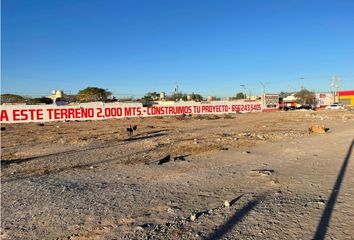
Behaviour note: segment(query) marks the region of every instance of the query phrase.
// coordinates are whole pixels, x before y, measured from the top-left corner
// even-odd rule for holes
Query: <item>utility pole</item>
[[[174,91],[175,95],[178,91],[178,83],[177,82],[175,84]]]
[[[338,102],[335,100],[338,100],[339,103],[339,95],[337,99],[336,96],[338,95],[338,94],[340,86],[340,78],[338,76],[334,75],[333,77],[332,75],[331,86],[333,90],[333,99],[334,103]]]
[[[174,90],[174,94],[173,94],[176,101],[176,97],[178,96],[178,84],[179,83],[175,82]]]
[[[261,85],[263,90],[263,94],[262,98],[263,108],[265,105],[265,93],[266,85],[269,83],[266,83],[260,82]]]
[[[299,90],[303,90],[304,89],[303,80],[304,82],[304,77],[300,77],[300,87],[301,89]]]
[[[247,99],[246,94],[246,86],[244,85],[239,85],[244,89],[244,93],[245,99]]]

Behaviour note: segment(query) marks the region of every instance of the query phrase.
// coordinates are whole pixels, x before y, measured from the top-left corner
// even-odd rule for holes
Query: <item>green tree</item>
[[[191,94],[191,99],[197,102],[199,102],[203,101],[203,98],[200,94],[194,93]]]
[[[306,89],[303,89],[298,92],[296,93],[295,94],[294,96],[299,99],[299,103],[304,104],[313,104],[314,102],[315,93],[310,91]]]
[[[13,94],[1,94],[0,98],[0,102],[3,103],[25,103],[26,101],[27,100],[23,97],[19,95]]]
[[[78,98],[80,102],[85,102],[102,101],[104,102],[113,94],[105,89],[94,87],[88,87],[84,89],[79,91],[78,94]]]
[[[244,93],[240,92],[239,91],[236,95],[235,99],[246,99],[246,95]]]
[[[143,98],[144,101],[153,101],[159,99],[159,95],[160,96],[157,92],[148,92],[148,94],[147,92]]]

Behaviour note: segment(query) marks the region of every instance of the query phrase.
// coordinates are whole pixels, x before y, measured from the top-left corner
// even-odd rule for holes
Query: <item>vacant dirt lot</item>
[[[1,131],[1,239],[312,239],[354,239],[354,165],[352,152],[354,133],[354,111],[297,111],[290,112],[238,114],[221,116],[152,118],[80,122],[66,122],[46,123],[42,126],[35,124],[21,124],[5,125],[6,130]],[[328,130],[322,134],[308,134],[308,129],[312,124],[324,125]],[[137,125],[137,131],[129,138],[125,129],[131,125]]]

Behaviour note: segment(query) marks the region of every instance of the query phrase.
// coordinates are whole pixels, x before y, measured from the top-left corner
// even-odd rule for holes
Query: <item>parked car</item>
[[[340,110],[344,109],[343,105],[337,104],[332,104],[328,106],[327,105],[326,109],[339,110]]]
[[[302,109],[311,110],[315,109],[313,108],[315,107],[309,104],[306,104],[302,105],[296,109]]]
[[[294,110],[297,108],[294,106],[285,106],[283,109],[285,111]]]

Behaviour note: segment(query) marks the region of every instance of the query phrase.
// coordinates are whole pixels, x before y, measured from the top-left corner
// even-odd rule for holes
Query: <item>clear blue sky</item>
[[[300,89],[300,76],[306,89],[320,91],[330,91],[330,77],[335,74],[341,76],[341,89],[354,89],[354,0],[348,0],[229,0],[25,0],[2,0],[1,13],[2,33],[2,93],[16,93],[36,96],[49,94],[53,89],[63,89],[74,93],[88,86],[95,86],[108,89],[118,96],[122,94],[141,95],[149,91],[162,91],[171,92],[176,82],[182,92],[196,92],[206,95],[229,96],[243,90],[242,84],[254,94],[261,93],[262,88],[259,82],[266,83],[266,92],[276,92]]]

